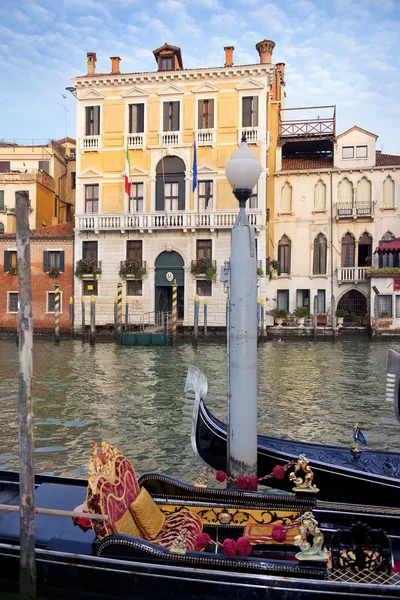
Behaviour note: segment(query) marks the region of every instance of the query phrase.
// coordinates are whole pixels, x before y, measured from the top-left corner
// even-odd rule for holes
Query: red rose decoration
[[[284,542],[286,539],[286,532],[282,524],[275,524],[272,529],[271,533],[274,540],[278,542]]]
[[[247,481],[248,485],[248,489],[254,491],[258,489],[258,480],[256,476],[254,475],[252,475],[248,477]]]
[[[223,543],[223,547],[224,551],[225,554],[230,557],[234,557],[236,554],[237,546],[235,541],[231,539],[225,539]]]
[[[248,487],[248,482],[246,477],[244,476],[239,476],[237,479],[237,485],[240,490],[246,490]]]
[[[222,482],[226,481],[227,477],[226,473],[224,471],[219,470],[216,474],[216,480],[220,482]]]
[[[196,538],[196,548],[199,552],[200,551],[204,550],[209,543],[210,543],[211,539],[209,535],[205,533],[199,533]]]
[[[250,555],[252,551],[252,547],[249,539],[245,537],[240,537],[237,542],[237,551],[239,555],[244,556],[248,556]]]
[[[285,474],[285,471],[283,467],[279,465],[278,465],[274,467],[273,471],[273,475],[276,479],[280,480],[284,478]]]

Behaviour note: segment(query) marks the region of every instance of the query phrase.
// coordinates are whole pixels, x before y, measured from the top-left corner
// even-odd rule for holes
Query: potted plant
[[[308,308],[304,307],[298,307],[294,310],[293,315],[298,321],[300,326],[304,326],[304,322],[305,318],[309,315],[309,311]]]
[[[146,268],[140,259],[130,257],[122,262],[120,269],[119,274],[121,278],[125,278],[131,274],[135,279],[143,279],[143,277],[146,273]]]
[[[276,324],[281,327],[283,320],[283,319],[287,318],[289,312],[285,309],[280,308],[276,308],[271,311],[274,316]]]
[[[60,274],[60,268],[57,266],[51,266],[49,269],[48,273],[51,278],[58,278],[58,277]]]
[[[259,277],[263,276],[264,273],[262,267],[258,267],[257,270],[257,274]]]
[[[380,316],[380,318],[384,319],[388,319],[389,317],[389,313],[387,311],[383,311]]]
[[[279,261],[275,260],[271,260],[270,265],[269,275],[269,279],[276,278],[276,274],[279,272],[280,264],[279,266]]]
[[[337,324],[338,326],[342,326],[344,321],[344,317],[348,316],[349,314],[346,310],[342,309],[337,309],[335,313],[335,314],[337,318]]]
[[[192,261],[191,268],[191,273],[195,275],[201,275],[206,274],[207,270],[214,267],[213,266],[212,259],[211,259],[207,257],[203,257],[199,258],[196,258],[198,259]]]
[[[17,265],[11,265],[9,268],[8,273],[11,275],[17,275],[18,271],[17,270]]]
[[[318,313],[317,316],[317,325],[326,325],[327,323],[327,313]]]
[[[98,265],[96,261],[87,258],[83,258],[78,260],[76,264],[75,276],[82,277],[86,275],[92,275],[95,279],[96,275],[101,273],[101,269]]]
[[[215,281],[217,270],[215,267],[211,266],[205,271],[205,279],[208,281]]]

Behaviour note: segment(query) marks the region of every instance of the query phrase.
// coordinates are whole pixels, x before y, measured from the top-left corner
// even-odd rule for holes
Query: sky
[[[0,0],[0,138],[25,143],[32,139],[41,142],[68,136],[75,138],[75,98],[64,89],[71,84],[71,78],[86,73],[86,52],[97,52],[97,72],[110,72],[110,56],[120,55],[122,72],[153,71],[157,67],[152,51],[166,42],[181,47],[184,68],[223,66],[225,61],[223,46],[234,45],[234,64],[248,64],[260,62],[254,45],[265,38],[276,42],[272,62],[285,62],[286,107],[297,107],[336,104],[337,133],[357,125],[378,135],[377,148],[387,153],[400,154],[399,122],[400,118],[400,0],[281,0],[277,3],[252,0]]]

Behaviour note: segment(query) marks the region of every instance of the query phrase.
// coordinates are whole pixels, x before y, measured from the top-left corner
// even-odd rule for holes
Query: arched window
[[[382,205],[384,209],[395,208],[395,184],[392,178],[389,175],[385,180],[383,184],[383,198]]]
[[[322,212],[326,210],[326,186],[320,179],[314,189],[314,212]]]
[[[357,214],[370,214],[372,205],[372,191],[371,182],[367,178],[363,177],[357,184],[356,195],[356,208]]]
[[[379,243],[380,246],[381,244],[382,243],[389,242],[395,240],[395,237],[393,233],[389,231],[387,231],[382,237]]]
[[[5,232],[5,227],[4,223],[0,222],[0,234],[6,233]]]
[[[398,253],[378,253],[378,264],[379,268],[382,268],[399,266],[399,258]],[[382,237],[378,244],[379,246],[388,242],[395,240],[395,236],[391,231],[387,231]]]
[[[156,170],[156,211],[160,211],[173,212],[179,210],[185,210],[185,164],[181,158],[174,156],[168,156],[159,161]]]
[[[288,213],[292,212],[292,188],[291,186],[287,181],[283,187],[282,186],[281,193],[281,212],[284,213]]]
[[[341,251],[341,264],[342,268],[353,267],[355,266],[354,259],[355,261],[355,241],[353,236],[349,232],[342,238]]]
[[[358,251],[358,267],[371,267],[372,259],[372,242],[373,244],[372,237],[366,232],[359,238]]]
[[[284,235],[279,242],[278,247],[278,256],[279,268],[278,275],[285,274],[289,274],[291,266],[291,243],[288,237]]]
[[[325,275],[327,267],[327,241],[325,236],[320,233],[314,240],[313,266],[313,275]]]
[[[338,185],[338,205],[339,210],[347,210],[352,211],[353,205],[353,186],[351,182],[345,177]]]

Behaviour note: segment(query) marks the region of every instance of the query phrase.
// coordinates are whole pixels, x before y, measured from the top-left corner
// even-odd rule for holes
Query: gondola
[[[113,449],[118,465],[112,502],[107,503],[109,531],[99,535],[101,529],[84,526],[80,519],[42,514],[36,515],[36,557],[38,597],[55,600],[69,598],[91,600],[132,599],[197,599],[220,600],[228,598],[245,600],[327,598],[336,593],[345,598],[398,598],[400,593],[400,511],[392,508],[325,504],[306,494],[298,496],[190,486],[165,475],[145,473],[134,484],[127,476],[131,471],[130,463]],[[184,523],[184,527],[176,527],[174,543],[161,545],[160,536],[156,540],[132,535],[115,510],[114,500],[128,504],[131,500],[119,485],[130,481],[138,494],[148,494],[157,509],[165,515],[166,523]],[[69,511],[87,501],[88,508],[95,495],[89,493],[90,486],[86,480],[37,475],[35,481],[35,503],[37,508]],[[19,513],[0,510],[0,589],[4,592],[18,590],[19,551]],[[0,472],[0,504],[19,505],[18,473]],[[189,537],[188,513],[199,523],[203,534],[209,535],[209,542],[201,549],[186,544]],[[239,553],[240,540],[245,535],[252,539],[251,552]],[[273,534],[274,528],[285,532],[286,539]],[[119,517],[112,522],[111,513]]]
[[[295,459],[303,453],[309,461],[320,483],[319,498],[339,502],[350,502],[368,504],[384,504],[400,508],[400,453],[339,447],[281,439],[258,434],[257,442],[258,450],[258,478],[268,474],[276,464],[283,464]],[[192,433],[192,444],[195,454],[211,469],[227,471],[227,426],[212,414],[205,404],[208,383],[205,376],[198,368],[190,367],[187,376],[185,392],[194,394]],[[399,367],[400,355],[390,349],[387,364],[387,399],[394,402],[396,414],[399,415]],[[291,488],[291,483],[288,478],[278,479],[265,480],[266,485],[288,492]]]

